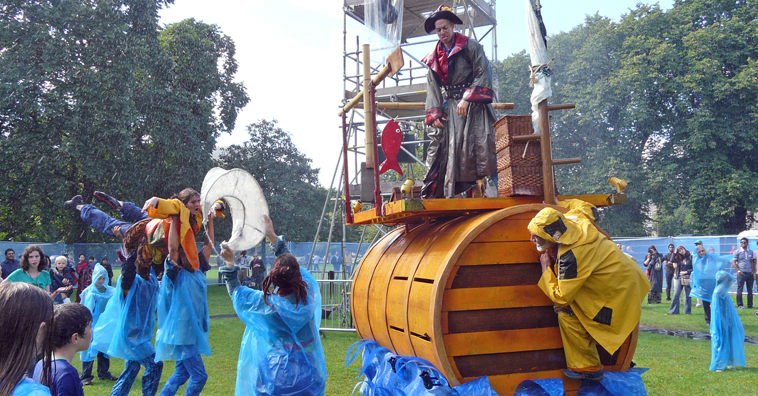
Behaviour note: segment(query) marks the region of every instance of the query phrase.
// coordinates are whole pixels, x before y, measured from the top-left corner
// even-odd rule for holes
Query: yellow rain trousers
[[[552,208],[543,208],[528,225],[530,232],[548,241],[559,243],[558,257],[553,269],[544,272],[538,285],[554,303],[559,312],[559,322],[568,368],[577,372],[593,372],[602,368],[595,344],[599,344],[611,354],[615,353],[639,323],[642,301],[650,289],[650,284],[641,268],[617,248],[615,244],[596,229],[591,204],[578,200],[561,201],[558,205],[570,209],[565,215]]]

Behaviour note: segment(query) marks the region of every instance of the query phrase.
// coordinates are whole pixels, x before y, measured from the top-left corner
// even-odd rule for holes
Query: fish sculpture
[[[397,122],[394,119],[389,121],[382,131],[381,142],[382,149],[386,157],[385,161],[380,164],[379,174],[382,174],[389,170],[396,170],[402,177],[403,173],[402,170],[397,160],[397,158],[403,138],[403,133]]]

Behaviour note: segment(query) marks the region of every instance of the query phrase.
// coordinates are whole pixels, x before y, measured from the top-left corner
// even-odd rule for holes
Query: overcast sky
[[[340,119],[337,114],[342,98],[343,76],[343,0],[214,0],[175,0],[175,4],[161,12],[161,24],[168,24],[190,18],[218,25],[223,33],[231,37],[236,44],[238,67],[237,80],[245,84],[251,101],[239,114],[235,131],[220,137],[219,144],[223,146],[247,141],[245,126],[260,119],[277,119],[281,128],[290,132],[297,147],[314,161],[314,167],[321,169],[320,184],[329,187],[341,147]],[[596,13],[616,20],[639,2],[630,0],[542,0],[542,15],[549,35],[569,30],[584,21],[585,17]],[[525,0],[497,0],[497,30],[498,58],[502,60],[511,54],[526,48]],[[366,37],[362,26],[348,18],[348,49],[353,50],[357,34]],[[663,9],[671,9],[674,0],[664,0],[659,3]],[[433,44],[418,45],[422,53],[428,52]]]

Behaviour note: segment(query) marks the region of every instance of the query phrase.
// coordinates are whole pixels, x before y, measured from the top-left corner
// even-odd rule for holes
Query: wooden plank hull
[[[453,386],[486,375],[499,395],[512,395],[522,380],[559,377],[566,364],[557,318],[551,302],[537,286],[540,275],[539,254],[529,240],[528,222],[545,204],[526,204],[483,213],[477,213],[399,228],[383,238],[366,254],[354,277],[352,313],[360,337],[374,340],[398,354],[422,357],[433,363]],[[627,371],[636,347],[637,333],[636,329],[613,356],[601,349],[600,356],[607,371]]]

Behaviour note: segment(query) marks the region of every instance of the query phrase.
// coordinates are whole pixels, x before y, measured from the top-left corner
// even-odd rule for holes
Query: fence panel
[[[326,280],[318,280],[322,299],[322,315],[321,330],[326,331],[355,331],[352,321],[350,306],[350,301],[352,280],[324,279]]]

